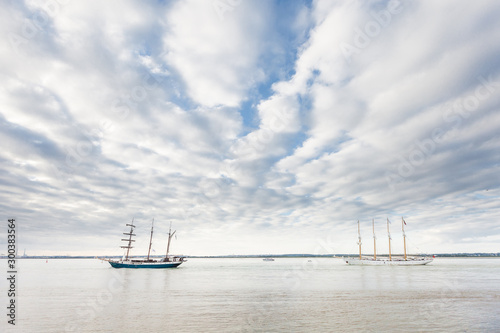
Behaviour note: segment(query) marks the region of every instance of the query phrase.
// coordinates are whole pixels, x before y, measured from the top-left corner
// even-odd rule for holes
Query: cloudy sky
[[[500,3],[496,1],[256,1],[228,0],[194,1],[5,1],[0,12],[0,210],[2,219],[17,218],[20,251],[29,255],[76,254],[94,255],[121,254],[120,239],[127,223],[135,219],[137,239],[135,254],[147,253],[151,219],[155,218],[155,253],[163,253],[170,221],[178,232],[172,252],[195,255],[290,253],[344,253],[357,251],[357,219],[360,223],[366,253],[372,253],[371,221],[374,217],[380,253],[387,252],[386,218],[390,218],[394,252],[402,252],[401,215],[406,219],[410,252],[500,252]],[[0,246],[6,248],[5,226]]]

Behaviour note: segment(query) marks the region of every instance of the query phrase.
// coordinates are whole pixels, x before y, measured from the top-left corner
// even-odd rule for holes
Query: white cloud
[[[189,96],[198,103],[205,106],[237,106],[246,99],[245,94],[249,89],[264,79],[265,74],[258,62],[259,58],[264,51],[262,40],[267,29],[268,5],[263,2],[243,2],[232,5],[227,9],[220,11],[213,1],[182,1],[175,4],[168,13],[165,19],[167,29],[167,33],[164,38],[165,48],[165,61],[176,69],[186,85]]]
[[[183,237],[178,250],[187,254],[212,254],[262,252],[313,252],[326,234],[336,243],[335,252],[348,252],[355,241],[354,221],[405,215],[425,251],[494,251],[497,234],[488,235],[498,216],[498,116],[500,84],[498,6],[494,1],[479,5],[467,2],[405,3],[388,18],[390,2],[362,3],[316,1],[310,9],[301,4],[284,16],[280,2],[223,2],[224,7],[214,7],[213,2],[180,1],[166,4],[126,2],[67,2],[41,16],[42,3],[12,4],[1,14],[0,27],[7,36],[20,37],[17,45],[7,38],[0,41],[0,80],[0,113],[2,214],[23,219],[25,238],[37,252],[49,251],[46,244],[35,239],[45,237],[47,228],[73,241],[54,244],[54,253],[120,251],[107,244],[121,233],[120,226],[134,216],[146,231],[152,217],[157,220],[159,233],[166,232],[164,222],[172,219]],[[345,43],[357,48],[348,58],[340,46]],[[364,31],[379,25],[379,31]]]

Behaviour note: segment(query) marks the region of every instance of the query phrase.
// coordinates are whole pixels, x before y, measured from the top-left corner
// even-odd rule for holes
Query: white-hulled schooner
[[[433,261],[433,258],[425,257],[408,257],[406,251],[406,237],[404,229],[406,223],[402,217],[402,227],[404,247],[404,257],[393,257],[391,253],[391,237],[389,227],[389,220],[387,217],[387,227],[389,246],[389,254],[388,258],[377,258],[376,251],[376,239],[374,225],[374,220],[372,220],[372,224],[374,244],[374,253],[373,257],[362,257],[361,244],[362,246],[359,222],[358,220],[358,238],[359,254],[359,258],[346,258],[345,260],[347,264],[352,265],[402,265],[400,266],[408,265],[406,266],[415,265],[424,265],[429,263]]]

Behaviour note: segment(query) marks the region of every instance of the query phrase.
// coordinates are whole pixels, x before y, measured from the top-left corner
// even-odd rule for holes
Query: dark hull
[[[182,265],[182,261],[166,262],[126,262],[108,261],[111,266],[115,268],[150,268],[154,269],[173,268],[178,267],[181,263]]]

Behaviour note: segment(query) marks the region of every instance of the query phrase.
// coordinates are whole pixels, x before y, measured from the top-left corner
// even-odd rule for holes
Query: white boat
[[[405,260],[404,258],[392,258],[391,260],[387,259],[380,259],[367,258],[363,257],[362,259],[356,258],[346,258],[345,260],[347,264],[352,265],[395,265],[402,266],[409,265],[407,266],[416,265],[424,265],[429,263],[434,260],[431,258],[418,257],[416,258],[409,257]]]
[[[403,266],[424,265],[429,263],[433,261],[433,258],[425,257],[408,257],[406,251],[406,237],[404,229],[404,225],[406,225],[406,223],[402,217],[402,228],[404,244],[404,257],[393,257],[391,253],[391,238],[389,228],[389,221],[387,218],[387,226],[389,245],[389,254],[388,258],[377,258],[376,251],[376,239],[374,225],[374,220],[372,220],[373,235],[374,241],[374,253],[373,257],[362,257],[361,246],[362,245],[359,222],[358,220],[358,234],[359,258],[344,258],[346,264],[353,265],[394,265]]]
[[[263,261],[274,261],[274,259],[272,258],[263,258]]]

